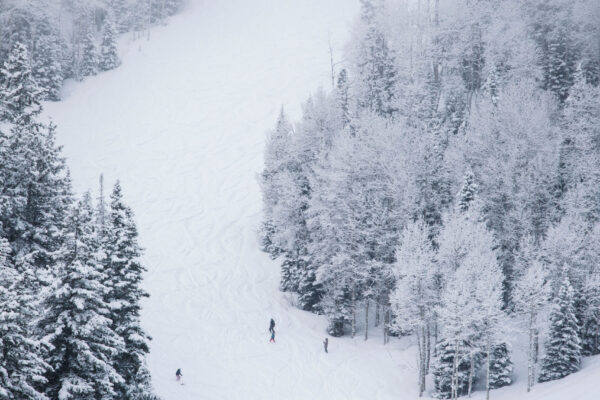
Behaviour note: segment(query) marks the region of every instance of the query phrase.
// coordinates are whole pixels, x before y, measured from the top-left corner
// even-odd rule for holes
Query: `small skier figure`
[[[275,333],[274,329],[271,329],[271,335],[270,342],[275,343]]]
[[[269,332],[273,332],[275,326],[275,322],[271,317],[270,322]]]
[[[323,341],[325,353],[328,353],[328,338],[325,338],[324,343]]]
[[[181,369],[177,369],[176,374],[176,380],[179,382],[180,381],[182,376]]]

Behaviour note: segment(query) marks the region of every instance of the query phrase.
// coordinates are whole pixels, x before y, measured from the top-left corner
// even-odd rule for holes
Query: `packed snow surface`
[[[144,303],[143,324],[153,338],[149,363],[157,391],[165,400],[236,399],[416,399],[416,352],[409,339],[396,340],[383,347],[379,330],[365,342],[362,337],[330,339],[329,354],[323,352],[326,319],[295,309],[290,298],[278,291],[279,265],[259,250],[256,233],[261,219],[261,199],[256,177],[262,167],[265,132],[273,126],[281,105],[297,120],[301,103],[320,84],[327,89],[331,85],[329,43],[333,46],[335,61],[341,61],[343,43],[348,40],[350,23],[358,10],[358,0],[216,0],[192,2],[167,24],[134,41],[129,34],[121,39],[122,67],[66,87],[64,102],[45,104],[46,113],[59,125],[59,137],[68,158],[76,191],[94,188],[101,172],[109,185],[120,178],[127,200],[135,210],[148,269],[145,286],[152,296]],[[562,381],[538,386],[527,396],[522,383],[492,393],[492,399],[594,399],[592,376],[600,369],[600,359],[587,360],[584,370]],[[272,316],[276,322],[276,344],[269,343],[268,324]],[[182,368],[184,385],[175,382],[175,370]]]

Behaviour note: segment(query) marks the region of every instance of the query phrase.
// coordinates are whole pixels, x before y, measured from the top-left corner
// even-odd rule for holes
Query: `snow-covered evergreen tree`
[[[544,73],[544,79],[543,84],[544,88],[551,91],[557,96],[560,101],[564,101],[568,96],[569,90],[573,83],[576,66],[575,44],[572,38],[571,31],[565,24],[565,21],[554,27],[546,26],[552,21],[544,21],[541,28],[547,30],[544,34],[539,34],[540,38],[541,58],[540,62]]]
[[[579,370],[581,361],[581,347],[574,307],[573,289],[568,276],[566,268],[565,268],[562,275],[560,288],[550,316],[550,328],[546,345],[545,354],[543,359],[539,379],[539,383],[562,378]]]
[[[63,67],[61,62],[62,54],[62,50],[60,40],[57,34],[41,36],[37,43],[33,55],[33,75],[36,81],[44,93],[44,98],[50,100],[58,101],[61,97],[61,90],[63,82]]]
[[[513,382],[513,364],[510,357],[510,351],[508,343],[501,343],[493,347],[491,354],[489,377],[489,388],[494,389],[509,385]]]
[[[112,328],[125,344],[114,355],[116,371],[123,377],[123,381],[118,383],[117,390],[119,399],[129,399],[129,392],[139,392],[139,388],[147,388],[149,395],[151,390],[151,383],[148,379],[149,375],[141,371],[145,366],[145,357],[149,350],[149,337],[140,326],[141,299],[149,295],[141,287],[141,283],[145,269],[140,259],[142,250],[138,243],[138,234],[132,210],[124,203],[121,185],[117,181],[110,196],[111,201],[108,216],[106,237],[103,243],[103,250],[106,256],[103,261],[106,274],[104,283],[107,288],[105,298],[111,309]]]
[[[464,395],[468,393],[470,365],[468,354],[470,347],[467,343],[453,343],[443,340],[435,346],[437,355],[433,360],[432,371],[435,389],[435,397],[443,399],[453,398]]]
[[[460,191],[458,195],[458,206],[461,211],[467,211],[471,202],[474,200],[477,188],[472,171],[469,170],[465,175],[463,184]]]
[[[16,43],[11,52],[9,57],[0,69],[0,119],[17,124],[29,124],[33,118],[37,116],[41,111],[40,98],[42,92],[33,78],[29,58],[29,53],[25,45],[20,43]]]
[[[290,152],[292,127],[282,107],[278,117],[275,129],[270,133],[266,143],[264,167],[260,182],[263,193],[263,213],[264,219],[261,234],[261,240],[264,251],[270,253],[272,257],[277,257],[281,252],[284,244],[281,237],[278,233],[281,229],[279,221],[274,221],[286,195],[290,189],[290,182],[286,182],[284,174],[288,173],[290,168],[291,156]],[[293,290],[294,285],[289,281],[290,275],[283,274],[281,286],[283,290]]]
[[[361,0],[361,21],[363,25],[363,31],[362,36],[357,44],[356,55],[356,75],[359,79],[357,91],[359,107],[373,112],[382,117],[392,117],[397,111],[396,87],[397,77],[397,72],[394,53],[388,44],[389,40],[381,29],[378,20],[383,6],[381,0]]]
[[[40,112],[40,91],[32,78],[25,47],[17,44],[3,71],[6,85],[0,88],[0,99],[11,102],[9,106],[2,109],[10,125],[10,134],[4,137],[0,144],[4,155],[0,172],[3,185],[0,189],[3,211],[0,216],[6,239],[11,243],[16,266],[30,264],[36,269],[37,278],[44,280],[42,269],[47,269],[53,261],[54,253],[60,249],[63,238],[61,232],[63,228],[67,210],[71,202],[70,191],[70,182],[65,162],[60,153],[61,149],[55,144],[55,127],[40,124],[37,119]]]
[[[113,13],[111,14],[114,15],[116,28],[117,33],[123,33],[128,31],[130,27],[130,13],[128,9],[126,0],[110,0],[109,9],[109,13]]]
[[[349,125],[351,117],[350,113],[351,111],[350,96],[349,89],[348,74],[346,69],[342,69],[339,73],[337,78],[336,89],[336,100],[342,122],[342,126],[345,127]]]
[[[26,288],[25,270],[20,272],[11,264],[10,257],[11,250],[8,241],[0,237],[0,399],[47,400],[46,396],[39,390],[46,382],[44,374],[49,367],[43,360],[40,343],[33,338],[32,323],[32,307],[36,306],[36,301]]]
[[[108,289],[104,284],[106,273],[97,256],[99,245],[94,229],[94,215],[90,197],[87,193],[74,207],[69,219],[68,241],[56,273],[56,280],[46,300],[46,309],[41,322],[46,334],[45,340],[52,345],[47,358],[52,368],[48,373],[47,395],[53,399],[64,399],[75,398],[84,400],[113,399],[117,395],[116,386],[123,383],[123,379],[116,369],[115,357],[124,351],[124,341],[112,328],[111,310],[104,297]]]
[[[90,27],[88,27],[83,37],[81,59],[79,65],[79,73],[81,77],[84,77],[96,75],[99,66],[98,59],[98,52],[93,33]]]
[[[117,48],[114,24],[112,16],[110,14],[105,18],[102,36],[102,41],[100,49],[99,68],[104,71],[116,68],[120,65],[120,61]]]
[[[583,291],[583,296],[586,300],[587,304],[587,308],[585,311],[581,332],[582,346],[582,354],[586,356],[600,354],[600,272],[596,272],[587,279]]]

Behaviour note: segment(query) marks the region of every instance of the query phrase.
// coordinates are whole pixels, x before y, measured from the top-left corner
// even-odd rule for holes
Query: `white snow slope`
[[[378,332],[365,343],[362,338],[330,339],[330,354],[323,354],[326,319],[295,309],[285,295],[278,291],[279,265],[259,251],[256,232],[260,221],[261,199],[255,175],[261,170],[265,132],[273,126],[282,103],[294,118],[299,117],[299,104],[320,84],[330,86],[328,37],[339,61],[341,47],[348,38],[349,24],[359,9],[357,0],[196,0],[164,27],[153,29],[148,40],[131,41],[129,35],[121,40],[122,67],[67,87],[64,102],[45,104],[46,113],[59,125],[59,138],[68,157],[76,190],[94,189],[100,172],[110,186],[119,177],[127,200],[136,211],[148,272],[145,284],[152,297],[144,303],[143,325],[154,338],[149,362],[157,392],[166,400],[233,399],[416,399],[415,348],[395,339],[385,347]],[[522,384],[495,392],[491,398],[566,399],[593,399],[593,392],[572,390],[596,372],[600,363],[596,358],[587,369],[563,381],[540,386],[526,397]],[[267,330],[270,317],[276,319],[277,344],[270,344]],[[175,384],[174,371],[181,367],[185,385]]]

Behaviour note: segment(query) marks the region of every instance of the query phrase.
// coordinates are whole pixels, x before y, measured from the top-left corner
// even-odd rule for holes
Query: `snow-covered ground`
[[[46,112],[59,126],[59,140],[65,147],[76,190],[94,189],[100,172],[110,185],[117,177],[122,181],[126,198],[136,211],[148,272],[145,284],[151,295],[143,311],[143,325],[154,338],[149,361],[157,391],[165,400],[232,399],[416,399],[416,355],[406,339],[383,346],[380,332],[373,332],[370,339],[330,338],[330,354],[324,353],[325,319],[293,308],[288,297],[278,291],[279,266],[259,250],[256,232],[260,221],[261,199],[255,175],[261,170],[265,132],[272,127],[282,103],[294,118],[299,117],[299,104],[320,84],[330,86],[329,37],[339,62],[351,21],[358,10],[358,0],[191,0],[187,8],[164,27],[152,29],[149,40],[131,41],[128,35],[121,40],[123,65],[117,69],[66,87],[63,102],[46,104]],[[564,380],[539,386],[527,397],[522,383],[492,393],[492,399],[594,399],[592,378],[600,376],[600,359],[587,360],[583,371]],[[276,319],[277,344],[270,344],[267,330],[270,317]],[[175,384],[174,372],[181,367],[185,385]]]

